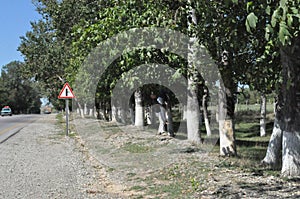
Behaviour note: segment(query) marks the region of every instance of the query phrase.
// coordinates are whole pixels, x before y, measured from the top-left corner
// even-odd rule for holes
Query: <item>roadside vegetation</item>
[[[237,149],[239,153],[237,157],[223,157],[219,155],[219,147],[217,142],[207,153],[203,151],[203,146],[186,144],[186,132],[178,132],[181,136],[169,139],[166,135],[156,135],[156,129],[148,128],[142,130],[132,126],[125,129],[123,125],[113,122],[98,121],[92,118],[83,119],[77,114],[73,114],[73,123],[80,122],[80,125],[76,125],[80,130],[76,137],[83,148],[93,154],[93,158],[97,160],[100,168],[106,171],[106,180],[115,185],[122,185],[124,189],[112,189],[116,193],[121,193],[132,198],[205,198],[247,197],[260,198],[285,197],[299,197],[299,178],[281,178],[280,168],[274,169],[262,165],[261,161],[265,155],[273,128],[268,127],[266,136],[261,138],[259,127],[259,110],[251,109],[236,112],[239,117],[236,127],[236,133]],[[274,118],[271,107],[268,111],[268,126],[272,126],[272,122]],[[101,130],[94,129],[101,123]],[[250,118],[252,118],[251,122],[244,122]]]

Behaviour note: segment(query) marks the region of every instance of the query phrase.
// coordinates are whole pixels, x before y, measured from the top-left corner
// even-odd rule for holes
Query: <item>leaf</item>
[[[293,16],[289,14],[287,16],[287,23],[289,27],[291,27],[293,22]]]
[[[268,5],[266,9],[265,10],[267,15],[271,15],[271,9],[269,5]]]
[[[258,20],[257,16],[252,12],[247,16],[246,25],[246,27],[248,32],[251,32],[251,28],[255,29],[256,27],[256,23],[257,25]]]
[[[268,24],[266,27],[266,31],[265,36],[266,40],[269,40],[270,38],[270,36],[273,32],[273,27],[272,29],[271,25]]]
[[[291,36],[289,32],[288,27],[285,23],[286,22],[281,21],[283,22],[280,22],[279,33],[279,38],[280,42],[284,45],[286,44],[286,40],[287,42]]]
[[[271,22],[272,27],[275,27],[277,23],[278,14],[278,10],[275,10],[273,14],[272,13]]]

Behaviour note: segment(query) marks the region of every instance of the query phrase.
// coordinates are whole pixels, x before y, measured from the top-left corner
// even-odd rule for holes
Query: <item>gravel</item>
[[[105,185],[101,176],[101,168],[93,163],[91,159],[85,153],[81,151],[75,139],[65,137],[62,130],[56,123],[55,115],[41,115],[41,118],[27,126],[18,133],[0,145],[0,182],[0,198],[20,198],[24,199],[29,198],[97,198],[121,198],[123,197],[105,191]]]

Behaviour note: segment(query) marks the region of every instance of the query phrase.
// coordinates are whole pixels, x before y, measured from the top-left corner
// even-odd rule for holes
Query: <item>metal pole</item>
[[[68,133],[69,129],[69,101],[70,100],[66,99],[66,109],[65,107],[66,115],[66,136],[68,136],[68,135],[69,131]]]

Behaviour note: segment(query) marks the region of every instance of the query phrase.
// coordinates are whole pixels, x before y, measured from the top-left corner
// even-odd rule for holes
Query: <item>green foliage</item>
[[[99,18],[91,23],[90,21],[83,21],[75,26],[74,25],[72,36],[77,39],[74,39],[72,48],[73,56],[70,62],[71,63],[66,70],[69,73],[68,80],[73,82],[76,74],[80,71],[81,72],[81,76],[85,76],[84,71],[78,70],[84,63],[84,61],[88,55],[98,44],[114,36],[119,33],[135,28],[146,27],[168,27],[171,29],[175,29],[180,27],[181,20],[179,20],[181,3],[180,1],[176,2],[160,1],[127,1],[123,2],[115,1],[110,5],[103,8],[99,13]],[[133,83],[140,80],[133,74],[124,76],[125,73],[130,71],[130,69],[145,63],[158,63],[167,64],[173,67],[181,67],[185,63],[175,55],[167,52],[163,52],[160,50],[149,48],[137,49],[133,51],[124,53],[121,57],[115,60],[108,68],[102,76],[101,80],[99,83],[96,96],[102,100],[107,100],[111,94],[110,92],[121,77],[125,85],[133,85]],[[109,55],[114,54],[113,49],[107,49]],[[81,84],[79,85],[88,88],[88,84]],[[162,40],[159,36],[156,41]]]
[[[266,29],[266,39],[269,41],[277,42],[282,45],[290,44],[291,38],[296,37],[299,33],[300,25],[299,27],[300,21],[300,15],[299,11],[300,1],[298,0],[281,0],[279,1],[269,1],[259,2],[259,4],[263,4],[265,6],[259,6],[253,1],[250,6],[249,10],[253,10],[256,14],[258,21],[253,21],[256,23],[261,20],[267,16],[272,17],[263,25]],[[248,16],[254,15],[252,11]],[[258,29],[257,31],[262,31]],[[255,26],[252,27],[255,28]]]
[[[51,101],[58,106],[62,106],[57,99],[57,94],[65,81],[74,82],[79,69],[88,55],[98,44],[119,33],[133,28],[150,27],[165,27],[188,34],[188,14],[191,8],[195,8],[196,14],[198,20],[197,24],[190,27],[207,49],[214,60],[219,64],[222,50],[228,50],[230,57],[230,72],[222,79],[229,80],[236,86],[238,82],[250,85],[250,87],[263,93],[269,93],[278,87],[281,72],[278,41],[283,44],[288,43],[290,38],[298,34],[299,26],[299,1],[295,0],[267,1],[249,1],[245,2],[236,0],[216,1],[192,1],[178,0],[174,1],[152,0],[111,1],[71,0],[57,1],[35,0],[34,2],[43,20],[36,22],[32,22],[32,30],[28,32],[21,39],[19,50],[25,57],[25,63],[22,74],[39,82],[45,95],[49,96]],[[99,85],[97,96],[102,97],[110,95],[109,91],[113,88],[116,82],[124,72],[128,72],[133,67],[142,63],[153,62],[173,65],[177,71],[173,78],[178,77],[182,74],[186,75],[186,61],[173,54],[152,49],[139,49],[134,52],[123,54],[121,58],[112,63],[103,80]],[[138,79],[128,79],[128,84]],[[88,87],[88,82],[83,82],[82,86]],[[221,73],[225,69],[220,66]],[[157,41],[161,40],[158,36]]]
[[[39,113],[41,104],[40,97],[41,97],[39,93],[38,85],[27,79],[23,77],[21,71],[24,64],[20,62],[13,61],[3,67],[1,72],[0,81],[0,91],[1,95],[0,102],[0,109],[4,106],[9,105],[12,109],[14,113]]]

